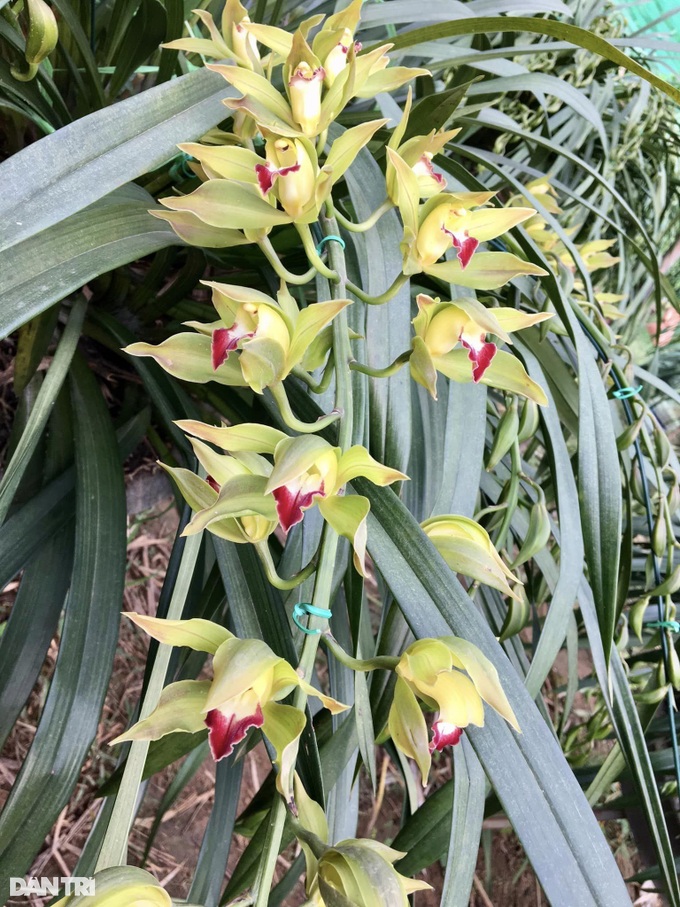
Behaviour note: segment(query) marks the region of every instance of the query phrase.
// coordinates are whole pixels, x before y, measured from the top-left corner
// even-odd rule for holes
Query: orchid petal
[[[150,636],[162,643],[173,646],[184,646],[194,650],[214,654],[222,643],[235,636],[227,629],[211,621],[198,618],[183,620],[172,620],[156,618],[133,612],[124,612],[128,618]]]
[[[431,763],[426,722],[416,698],[409,686],[402,678],[398,677],[395,685],[393,702],[389,713],[388,726],[389,732],[396,747],[406,756],[415,760],[421,773],[423,786],[427,785]]]
[[[262,727],[264,721],[262,708],[259,702],[257,702],[253,713],[244,715],[234,712],[222,711],[218,709],[211,709],[206,715],[204,721],[209,731],[208,739],[213,759],[217,762],[233,753],[234,747],[244,739],[249,729],[253,727]]]
[[[211,684],[207,681],[186,680],[171,684],[163,689],[157,706],[148,717],[136,723],[133,727],[110,742],[111,745],[136,740],[157,740],[169,734],[178,732],[195,733],[203,729],[205,705]]]
[[[278,791],[288,804],[293,804],[293,776],[299,744],[299,739],[306,723],[305,713],[294,707],[273,702],[267,702],[263,707],[264,719],[263,731],[276,751],[276,758],[275,763],[277,767],[276,786]]]

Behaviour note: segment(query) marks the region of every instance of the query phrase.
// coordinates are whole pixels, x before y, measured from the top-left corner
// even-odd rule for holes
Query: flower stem
[[[315,382],[313,378],[303,368],[296,366],[292,369],[292,374],[304,382],[314,394],[323,394],[328,388],[334,372],[334,357],[332,352],[331,352],[319,382]]]
[[[336,284],[340,279],[339,274],[335,271],[328,268],[322,260],[318,252],[308,224],[295,224],[296,228],[302,241],[304,250],[310,262],[316,270],[332,284]],[[331,262],[334,258],[329,255]]]
[[[114,806],[95,869],[96,872],[110,867],[126,865],[128,840],[134,818],[138,794],[150,741],[133,741],[128,756]],[[202,532],[187,538],[181,559],[180,567],[167,614],[167,620],[176,620],[181,618],[202,541]],[[140,714],[140,720],[147,718],[156,707],[163,688],[172,649],[170,645],[160,644],[153,666]]]
[[[360,300],[366,304],[373,305],[383,305],[391,300],[409,279],[407,275],[400,273],[397,277],[386,291],[378,296],[371,296],[367,294],[361,289],[349,281],[346,284],[347,289]]]
[[[268,542],[265,540],[255,543],[256,549],[262,563],[267,578],[271,585],[283,591],[291,590],[295,588],[311,576],[315,569],[315,563],[314,559],[298,572],[288,579],[285,579],[279,575],[274,564]]]
[[[392,200],[386,199],[367,219],[361,222],[354,222],[344,216],[336,210],[334,213],[339,223],[347,230],[351,232],[360,233],[365,232],[374,226],[387,211],[394,207]]]
[[[341,411],[338,443],[343,451],[348,449],[352,444],[353,418],[351,377],[349,366],[351,356],[346,312],[342,310],[333,321],[333,349],[336,383],[336,409]],[[270,810],[268,832],[253,889],[254,907],[267,907],[268,901],[286,818],[286,805],[282,797],[276,797]],[[323,531],[311,605],[328,610],[331,601],[333,578],[339,538],[326,522]],[[330,285],[333,299],[344,299],[346,291],[346,271],[343,248],[337,243],[329,243],[329,259],[334,269],[335,282]],[[309,683],[312,677],[318,646],[319,634],[305,635],[298,670]],[[320,217],[324,235],[337,235],[338,227],[334,217]],[[294,694],[293,707],[305,711],[307,695],[299,686]],[[308,625],[309,630],[320,629],[327,623],[324,618],[311,616]]]
[[[321,641],[332,653],[338,661],[355,671],[359,671],[366,672],[378,669],[394,670],[400,661],[400,657],[384,656],[376,656],[370,659],[356,659],[349,655],[340,645],[331,634],[329,630],[321,635]]]
[[[282,383],[278,383],[270,386],[269,390],[279,409],[282,419],[287,426],[295,431],[302,433],[314,433],[321,430],[339,419],[341,415],[340,411],[335,410],[329,414],[319,418],[315,423],[306,423],[299,420],[294,414],[292,410],[286,393]]]
[[[375,378],[386,378],[396,374],[411,357],[413,350],[408,350],[397,357],[394,361],[384,368],[373,368],[356,360],[351,360],[349,364],[350,369],[354,370]]]
[[[257,242],[263,253],[279,277],[288,283],[294,285],[302,285],[310,282],[317,274],[316,268],[313,267],[303,274],[297,275],[285,268],[268,237],[265,237]]]

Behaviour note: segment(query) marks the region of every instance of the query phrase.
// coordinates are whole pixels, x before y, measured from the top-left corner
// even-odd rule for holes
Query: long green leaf
[[[466,907],[469,903],[484,815],[485,794],[485,776],[478,759],[468,741],[462,741],[463,746],[454,748],[454,790],[451,831],[444,884],[440,907]]]
[[[118,190],[106,198],[6,250],[3,254],[3,269],[0,275],[0,294],[3,304],[0,320],[0,337],[5,337],[19,326],[101,274],[172,244],[181,244],[173,232],[147,212],[154,200],[138,187],[131,187],[126,190]]]
[[[0,250],[5,249],[59,222],[141,175],[157,168],[177,154],[176,143],[197,139],[228,115],[221,101],[231,91],[221,77],[207,70],[201,70],[117,103],[114,116],[110,110],[103,110],[89,115],[29,146],[0,164],[3,192],[0,201]]]
[[[675,103],[680,103],[680,90],[648,70],[603,38],[583,28],[554,20],[512,16],[489,16],[448,22],[409,31],[395,37],[392,42],[394,50],[411,48],[423,42],[464,35],[514,32],[525,32],[546,35],[567,41],[602,57],[646,80],[669,96]]]
[[[117,642],[120,603],[123,591],[125,563],[125,501],[123,477],[118,448],[108,412],[93,374],[78,358],[73,363],[70,383],[73,405],[76,446],[76,538],[74,568],[57,663],[47,699],[33,742],[0,818],[0,890],[6,898],[9,876],[24,875],[54,822],[68,800],[97,729]]]
[[[56,399],[65,380],[79,339],[86,308],[86,302],[82,300],[75,304],[49,369],[38,394],[19,442],[0,482],[0,525],[4,520],[23,474],[28,465],[46,425]]]

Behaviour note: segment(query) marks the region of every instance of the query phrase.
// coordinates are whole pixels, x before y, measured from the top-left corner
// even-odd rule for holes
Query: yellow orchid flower
[[[205,57],[221,60],[227,58],[234,59],[238,65],[250,70],[262,71],[256,38],[246,29],[250,23],[248,12],[239,0],[227,0],[223,10],[221,22],[221,33],[217,27],[211,14],[201,9],[191,10],[208,29],[210,38],[182,38],[166,43],[163,47],[199,54]]]
[[[152,356],[169,374],[198,384],[213,380],[223,384],[251,387],[259,395],[265,388],[280,384],[310,353],[324,329],[343,308],[350,304],[350,299],[317,302],[300,311],[283,282],[278,295],[278,302],[265,294],[247,287],[205,281],[213,290],[212,301],[221,320],[206,324],[195,322],[187,322],[198,334],[178,334],[158,345],[137,342],[124,349],[132,356]]]
[[[507,343],[511,343],[510,333],[544,321],[552,316],[548,313],[525,313],[512,308],[486,308],[473,297],[444,302],[421,293],[416,297],[419,310],[412,323],[415,331],[409,363],[412,377],[429,390],[435,400],[437,371],[454,381],[482,383],[527,397],[542,405],[546,405],[547,400],[543,391],[528,375],[521,362],[509,353],[499,350],[497,344],[486,339],[487,334],[493,334]]]
[[[393,864],[406,854],[371,839],[348,839],[328,847],[329,833],[326,817],[320,805],[310,798],[300,780],[299,775],[294,776],[295,801],[299,811],[299,823],[294,826],[305,856],[307,905],[318,907],[331,907],[339,903],[359,907],[409,907],[408,895],[419,890],[427,890],[431,888],[427,883],[410,879],[397,872]]]
[[[236,483],[223,485],[216,500],[198,511],[185,530],[187,534],[216,526],[222,529],[225,520],[255,514],[276,520],[285,532],[303,520],[305,511],[317,505],[323,517],[338,534],[349,539],[353,545],[355,567],[360,574],[365,575],[366,537],[366,520],[370,507],[368,499],[359,495],[344,495],[344,486],[358,476],[366,477],[375,484],[383,486],[408,478],[403,473],[380,464],[360,445],[343,452],[316,435],[291,437],[275,429],[255,424],[247,424],[231,427],[214,427],[190,420],[176,423],[187,433],[216,445],[236,457],[246,452],[271,455],[274,461],[268,478],[249,493]],[[215,469],[206,460],[205,467]]]
[[[451,636],[438,639],[424,639],[416,641],[404,652],[396,669],[398,677],[388,721],[388,729],[395,745],[404,755],[415,760],[421,772],[423,785],[427,784],[433,751],[458,743],[465,728],[471,724],[482,727],[484,723],[484,701],[520,732],[520,728],[499,681],[496,669],[477,647],[463,639]],[[428,742],[428,732],[419,700],[430,710],[439,712],[432,728],[432,740]]]
[[[456,285],[481,289],[496,289],[519,275],[543,275],[547,273],[544,269],[525,261],[508,252],[478,252],[479,244],[496,238],[534,215],[535,209],[486,207],[495,192],[452,192],[434,194],[423,205],[419,203],[422,193],[419,175],[394,148],[388,147],[387,154],[392,186],[404,227],[404,235],[401,246],[403,257],[403,274],[411,275],[423,272]],[[456,257],[442,262],[441,257],[452,248]]]
[[[447,185],[445,178],[434,170],[432,160],[460,130],[438,131],[432,130],[427,136],[417,135],[403,141],[407,127],[412,104],[412,90],[409,88],[402,118],[391,135],[388,145],[411,169],[416,177],[420,199],[427,199],[445,190]],[[392,160],[388,158],[386,176],[388,195],[394,204],[398,204],[399,199],[398,186],[398,175]]]
[[[240,639],[218,624],[202,619],[164,620],[133,613],[125,613],[128,618],[156,640],[174,646],[183,646],[213,655],[213,679],[209,681],[187,680],[170,684],[163,690],[158,705],[150,715],[113,740],[112,745],[135,740],[156,740],[175,732],[195,733],[207,727],[211,753],[216,762],[230,755],[251,728],[261,728],[277,752],[277,788],[288,802],[292,801],[293,774],[299,739],[306,722],[305,713],[291,706],[279,704],[297,687],[317,698],[335,715],[348,707],[325,695],[303,679],[286,660],[276,655],[266,643],[258,639]]]

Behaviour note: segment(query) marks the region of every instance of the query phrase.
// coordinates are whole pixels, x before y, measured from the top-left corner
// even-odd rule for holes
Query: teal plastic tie
[[[635,396],[641,393],[643,389],[643,385],[639,385],[639,386],[635,388],[629,387],[624,387],[614,391],[613,394],[617,399],[627,399]]]
[[[680,622],[676,620],[663,620],[659,621],[646,622],[645,627],[664,629],[668,629],[674,633],[680,633]]]
[[[330,241],[334,241],[338,242],[341,246],[343,250],[346,248],[346,244],[342,237],[335,235],[328,235],[323,237],[316,247],[317,254],[321,254],[323,247],[325,243]]]
[[[306,616],[312,616],[329,619],[333,616],[330,610],[318,607],[311,604],[302,602],[295,605],[292,614],[293,620],[297,627],[303,632],[308,635],[318,635],[322,631],[319,629],[311,629],[307,627],[300,622],[300,618]]]
[[[194,172],[188,167],[188,162],[194,160],[193,156],[183,153],[176,158],[169,171],[169,174],[173,180],[178,181],[181,179],[187,179],[195,176]]]

